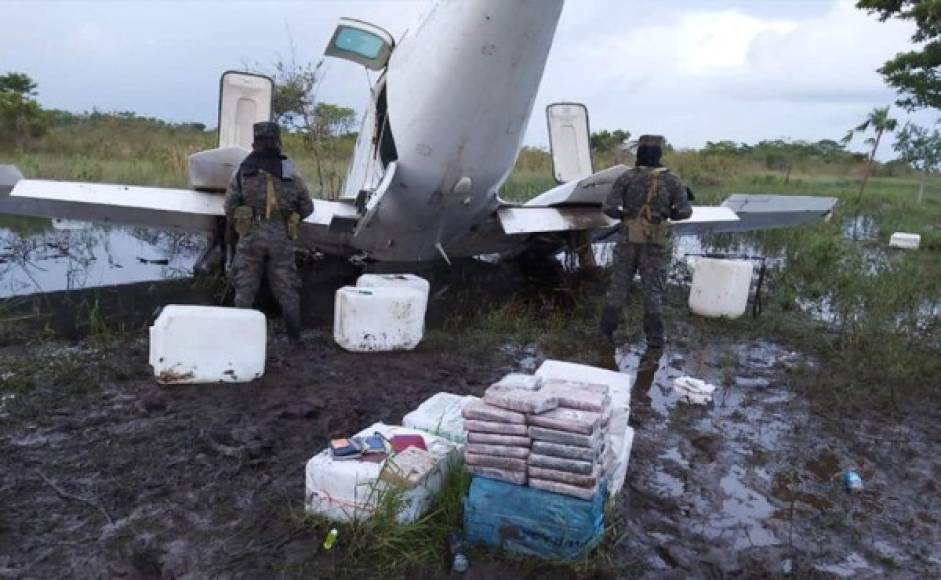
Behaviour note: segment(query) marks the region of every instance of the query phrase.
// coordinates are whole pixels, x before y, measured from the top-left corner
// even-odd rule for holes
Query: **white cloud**
[[[815,139],[839,137],[875,106],[890,104],[895,98],[874,69],[908,45],[912,24],[896,22],[882,23],[855,8],[853,0],[792,0],[773,2],[702,0],[568,0],[562,17],[527,136],[528,144],[546,143],[543,107],[553,101],[580,100],[590,107],[593,129],[627,128],[634,132],[664,132],[679,146],[698,146],[709,140],[730,139],[749,142],[780,137]],[[269,63],[289,50],[285,25],[289,26],[301,60],[318,60],[338,16],[352,16],[384,26],[398,37],[425,6],[423,1],[219,2],[54,2],[1,0],[5,34],[0,35],[0,73],[10,70],[27,72],[39,82],[40,100],[47,106],[76,110],[131,110],[172,120],[215,123],[217,81],[221,71],[254,62]],[[368,93],[361,67],[331,61],[320,89],[321,99],[362,108]],[[921,123],[934,121],[932,113],[923,113]]]

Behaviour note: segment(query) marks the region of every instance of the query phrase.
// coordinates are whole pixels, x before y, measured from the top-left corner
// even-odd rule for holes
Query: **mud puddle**
[[[170,233],[148,228],[136,228],[88,223],[13,217],[0,215],[0,298],[153,281],[187,278],[192,275],[192,267],[206,245],[205,237],[193,234]]]
[[[412,353],[354,355],[335,348],[326,330],[308,331],[300,350],[276,339],[270,344],[266,377],[252,384],[160,387],[153,383],[143,335],[107,343],[93,341],[0,347],[2,400],[0,427],[0,575],[16,577],[212,577],[229,578],[345,576],[344,563],[319,552],[319,538],[293,526],[303,502],[305,462],[332,438],[377,421],[393,422],[438,390],[477,395],[507,371],[531,371],[547,357],[534,345],[509,343],[486,350],[444,348],[427,343]],[[936,577],[941,571],[936,446],[938,425],[922,416],[899,422],[878,417],[848,423],[814,413],[795,387],[799,367],[825,373],[805,356],[764,340],[740,343],[729,337],[704,335],[695,324],[673,322],[669,333],[676,338],[652,367],[634,344],[618,349],[617,362],[623,372],[638,373],[630,414],[636,433],[627,484],[607,550],[614,564],[608,576],[657,577],[775,576]],[[697,407],[678,403],[671,381],[684,374],[719,384],[712,406]],[[479,570],[501,577],[519,577],[521,564],[479,551],[472,556]],[[842,488],[839,475],[850,466],[861,472],[867,491],[850,497]],[[417,570],[422,577],[447,576],[444,566]]]
[[[624,542],[634,553],[643,554],[648,577],[678,571],[700,577],[728,575],[768,576],[777,575],[840,577],[936,577],[941,571],[941,538],[937,523],[940,508],[934,498],[939,465],[933,454],[935,429],[927,424],[899,425],[880,419],[849,422],[825,419],[811,412],[807,402],[792,389],[792,370],[815,362],[766,340],[737,345],[718,339],[691,350],[671,345],[652,367],[636,348],[627,347],[618,351],[618,364],[625,373],[641,368],[633,393],[632,422],[637,430],[628,478],[629,494],[622,513],[627,531]],[[702,378],[719,386],[711,405],[701,407],[678,402],[672,387],[673,379],[685,375]],[[858,469],[865,481],[866,492],[851,496],[843,490],[841,476],[848,468]]]

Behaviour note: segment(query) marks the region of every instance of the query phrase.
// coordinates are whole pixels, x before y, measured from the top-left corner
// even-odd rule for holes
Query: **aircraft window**
[[[335,47],[341,50],[353,53],[369,60],[375,59],[379,56],[385,45],[384,40],[378,36],[365,31],[351,28],[344,28],[336,35]]]

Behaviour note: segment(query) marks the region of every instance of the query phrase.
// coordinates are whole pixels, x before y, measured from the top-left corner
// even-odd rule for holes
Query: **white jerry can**
[[[346,350],[354,352],[377,352],[414,349],[422,339],[424,327],[424,306],[426,302],[426,294],[411,287],[354,287],[349,286],[338,289],[335,299],[334,324],[334,338],[337,344]]]
[[[356,287],[406,287],[415,289],[421,292],[424,298],[424,302],[420,305],[423,319],[427,308],[427,304],[430,291],[430,285],[427,280],[418,276],[411,274],[363,274],[357,280]]]
[[[263,376],[265,368],[266,346],[266,320],[264,314],[256,310],[190,305],[167,305],[149,330],[150,338],[149,360],[158,382],[165,384],[233,383],[250,381]]]
[[[703,258],[696,262],[689,299],[689,308],[696,314],[708,317],[718,317],[737,318],[744,314],[746,310],[753,271],[753,263],[748,260],[717,259]]]
[[[894,248],[916,250],[920,247],[921,236],[917,234],[901,232],[896,232],[891,235],[889,245]]]

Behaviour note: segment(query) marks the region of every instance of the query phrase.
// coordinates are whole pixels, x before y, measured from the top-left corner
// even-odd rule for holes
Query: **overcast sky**
[[[544,145],[547,140],[542,108],[553,101],[580,101],[588,104],[593,130],[624,128],[636,135],[646,132],[663,133],[678,147],[699,147],[707,141],[727,139],[751,143],[763,139],[839,139],[874,107],[892,104],[895,96],[875,70],[886,60],[909,46],[912,24],[894,21],[883,23],[854,8],[852,0],[568,0],[560,22],[526,138],[527,144]],[[223,70],[243,68],[246,62],[266,65],[289,53],[288,29],[301,60],[318,60],[339,16],[348,16],[374,22],[399,37],[423,10],[424,0],[325,1],[293,2],[60,1],[56,2],[0,0],[0,72],[26,72],[39,83],[39,99],[43,106],[71,110],[126,110],[169,120],[215,124],[218,78]],[[329,58],[320,91],[321,99],[362,109],[368,93],[363,68]],[[913,118],[922,124],[935,123],[937,114],[922,111]],[[896,107],[895,114],[903,121],[910,116]],[[880,157],[893,157],[889,146]]]

